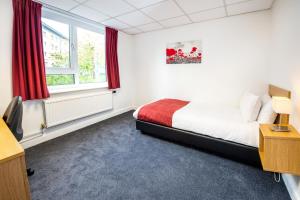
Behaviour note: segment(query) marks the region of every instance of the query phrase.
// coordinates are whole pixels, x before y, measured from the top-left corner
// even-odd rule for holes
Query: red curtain
[[[45,66],[43,49],[42,34],[41,11],[41,4],[34,2],[31,0],[13,0],[13,9],[14,13],[13,26],[13,35],[12,58],[12,69],[13,91],[13,96],[22,96],[23,100],[43,99],[49,97],[49,93],[47,88],[45,70]]]
[[[118,39],[118,31],[114,29],[107,27],[106,28],[106,67],[107,73],[108,85],[109,89],[113,89],[120,88],[119,68],[118,63],[117,47]]]

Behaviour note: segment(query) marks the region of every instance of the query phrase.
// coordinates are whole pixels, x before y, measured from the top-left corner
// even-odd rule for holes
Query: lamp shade
[[[283,97],[273,96],[272,99],[272,107],[275,112],[281,114],[291,114],[292,110],[291,105],[291,100],[289,98],[285,97]]]

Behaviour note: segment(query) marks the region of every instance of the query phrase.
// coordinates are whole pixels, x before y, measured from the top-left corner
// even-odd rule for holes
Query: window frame
[[[85,29],[94,32],[98,33],[103,34],[105,41],[105,30],[104,26],[92,22],[88,20],[79,18],[79,17],[60,12],[47,8],[42,8],[42,17],[47,19],[52,20],[69,25],[69,64],[70,64],[69,68],[52,68],[45,66],[46,75],[56,74],[55,75],[65,74],[69,74],[74,75],[74,84],[64,85],[51,86],[47,86],[50,93],[58,93],[63,92],[83,90],[101,88],[108,88],[107,75],[105,82],[93,83],[88,83],[80,84],[79,77],[78,53],[77,48],[78,50],[77,35],[77,27]],[[106,61],[104,61],[104,66],[106,69]],[[104,57],[106,52],[104,48]]]

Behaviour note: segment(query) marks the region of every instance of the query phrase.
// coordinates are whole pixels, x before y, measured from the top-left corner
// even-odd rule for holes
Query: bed
[[[134,116],[136,120],[136,128],[143,133],[180,144],[209,152],[227,158],[251,165],[261,168],[261,164],[258,152],[259,122],[242,123],[241,119],[240,112],[237,108],[220,107],[203,105],[192,102],[179,102],[180,108],[176,111],[172,117],[173,122],[172,127],[169,126],[168,119],[164,119],[166,123],[159,123],[147,119],[143,119],[138,118],[138,114],[143,107],[138,108],[134,113]],[[290,97],[290,91],[271,85],[269,85],[269,96],[281,96]],[[165,101],[171,105],[172,105],[171,101]],[[159,112],[160,108],[159,107],[155,109]],[[151,114],[157,114],[156,112]],[[159,113],[161,116],[163,113]]]

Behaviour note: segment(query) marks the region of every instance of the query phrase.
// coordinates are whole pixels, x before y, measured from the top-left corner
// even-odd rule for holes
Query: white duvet
[[[172,127],[193,132],[202,134],[210,136],[251,146],[258,147],[259,126],[259,122],[244,122],[242,119],[239,108],[219,106],[211,106],[190,102],[189,104],[178,110],[174,113],[172,121]],[[140,107],[134,112],[133,116],[137,119],[138,114]]]

